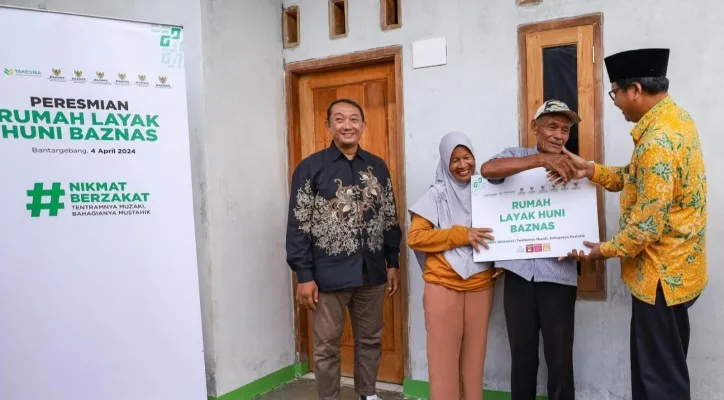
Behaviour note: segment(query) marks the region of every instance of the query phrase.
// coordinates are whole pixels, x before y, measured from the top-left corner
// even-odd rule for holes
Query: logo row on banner
[[[87,78],[83,70],[73,70],[72,75],[68,79],[63,70],[54,67],[49,74],[43,74],[40,70],[28,69],[4,68],[4,75],[10,77],[21,77],[46,78],[50,81],[54,82],[63,83],[67,82],[81,84],[89,83],[93,84],[123,86],[151,87],[162,88],[172,88],[166,75],[160,75],[156,77],[156,83],[152,84],[149,78],[146,74],[138,74],[130,78],[126,72],[118,72],[115,79],[108,77],[104,71],[96,71],[94,78]]]

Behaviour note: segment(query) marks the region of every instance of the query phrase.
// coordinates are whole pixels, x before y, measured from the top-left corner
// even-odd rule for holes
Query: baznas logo
[[[83,74],[82,70],[74,70],[74,74],[77,78],[81,78]]]
[[[178,40],[180,37],[181,33],[181,29],[177,27],[175,27],[170,29],[170,35],[162,35],[160,41],[161,48],[162,47],[170,47],[171,41],[173,39]]]
[[[127,75],[124,73],[118,73],[118,78],[121,80],[125,80]]]
[[[104,73],[99,71],[100,72],[96,72],[96,75],[98,79],[103,79],[105,74]]]
[[[13,75],[15,73],[14,69],[10,69],[6,68],[5,67],[4,72],[7,75]]]
[[[53,68],[52,71],[53,75],[57,77],[58,76],[60,76],[62,71],[60,70],[62,69]]]
[[[139,81],[143,82],[146,81],[146,75],[140,74],[138,75]]]
[[[161,84],[165,84],[167,81],[167,77],[165,76],[159,76],[158,79]]]

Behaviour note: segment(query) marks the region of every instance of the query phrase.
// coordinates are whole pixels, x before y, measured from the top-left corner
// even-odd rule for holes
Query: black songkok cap
[[[666,77],[670,49],[651,49],[642,49],[626,51],[615,54],[605,58],[605,62],[610,81],[615,82],[623,79],[634,78],[657,77]]]

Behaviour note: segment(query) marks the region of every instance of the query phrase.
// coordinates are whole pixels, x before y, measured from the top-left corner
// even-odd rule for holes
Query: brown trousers
[[[383,306],[386,284],[375,286],[364,286],[360,288],[325,293],[319,292],[319,302],[312,314],[315,374],[319,400],[340,400],[341,367],[340,362],[340,343],[346,318],[345,311],[349,308],[355,345],[354,352],[354,381],[356,392],[360,395],[370,396],[375,394],[376,381],[381,355],[381,338],[383,323]]]
[[[436,284],[426,283],[423,298],[425,320],[427,335],[427,352],[431,400],[482,400],[483,380],[489,318],[493,300],[493,288],[478,291],[464,292],[452,290]]]

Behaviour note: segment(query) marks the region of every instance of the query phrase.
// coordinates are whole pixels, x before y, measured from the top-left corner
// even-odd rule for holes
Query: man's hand
[[[567,150],[568,149],[563,148],[563,154],[568,160],[568,165],[573,171],[572,175],[568,175],[568,180],[573,179],[584,179],[582,178],[592,179],[594,172],[594,164]],[[549,171],[548,178],[556,184],[563,182],[567,182],[562,175],[559,174],[555,171]]]
[[[299,304],[306,307],[307,309],[314,310],[316,309],[316,305],[319,301],[318,288],[314,281],[310,281],[303,283],[298,283],[297,288],[297,300]]]
[[[575,170],[572,163],[565,154],[555,154],[539,153],[543,167],[549,172],[548,176],[554,175],[564,182],[568,182],[575,174]]]
[[[493,230],[489,228],[467,228],[468,232],[468,238],[469,244],[473,247],[476,252],[480,252],[478,244],[488,250],[489,247],[486,240],[494,240],[494,237],[489,233]]]
[[[387,288],[388,296],[392,296],[398,292],[399,286],[399,275],[398,268],[387,268]]]
[[[583,250],[575,250],[575,249],[568,253],[567,257],[560,257],[559,260],[560,261],[566,258],[572,259],[576,261],[589,261],[604,260],[608,257],[603,256],[600,251],[600,243],[592,243],[584,240],[584,246],[590,249],[589,255],[585,255]]]

